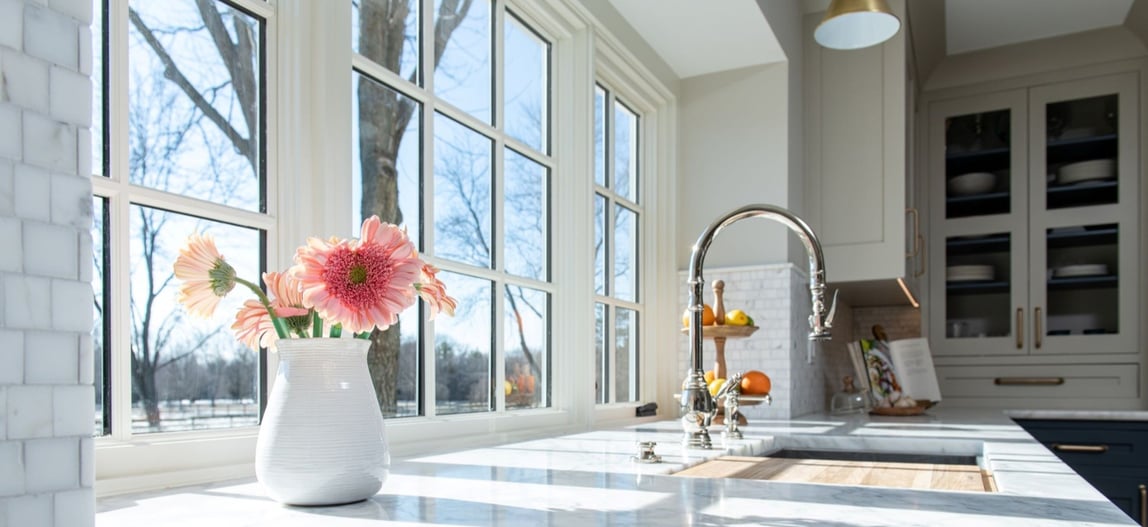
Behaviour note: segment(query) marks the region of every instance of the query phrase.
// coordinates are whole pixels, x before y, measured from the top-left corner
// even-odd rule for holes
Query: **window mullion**
[[[132,335],[130,315],[130,236],[129,231],[131,202],[125,194],[121,193],[108,199],[109,212],[110,269],[106,270],[105,280],[111,280],[109,304],[111,316],[111,334],[105,346],[110,346],[111,400],[111,436],[118,440],[131,440],[132,409],[131,344]]]

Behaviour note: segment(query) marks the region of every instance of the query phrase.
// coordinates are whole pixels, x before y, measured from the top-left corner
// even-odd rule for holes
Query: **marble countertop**
[[[894,525],[991,526],[1136,525],[1128,517],[1000,411],[937,408],[920,417],[812,416],[783,421],[762,421],[743,428],[746,439],[724,442],[715,428],[713,450],[682,449],[679,424],[672,420],[397,461],[380,493],[363,503],[328,508],[283,507],[267,499],[258,483],[251,480],[100,499],[96,525],[122,527],[208,525],[213,527],[252,526],[499,525],[820,525],[833,527]],[[980,464],[991,471],[998,487],[997,493],[981,493],[727,479],[686,478],[669,475],[686,467],[720,455],[762,455],[782,448],[805,448],[976,456]],[[656,441],[660,464],[632,464],[637,441]]]

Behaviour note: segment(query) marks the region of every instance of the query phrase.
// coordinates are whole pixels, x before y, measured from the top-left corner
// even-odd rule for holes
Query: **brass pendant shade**
[[[901,22],[892,12],[885,0],[832,0],[823,19],[814,31],[814,38],[821,45],[828,48],[845,50],[858,49],[879,44],[892,37],[899,31]]]

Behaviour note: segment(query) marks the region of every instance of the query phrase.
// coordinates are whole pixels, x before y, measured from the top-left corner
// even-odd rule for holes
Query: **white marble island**
[[[1135,525],[1130,519],[1003,414],[987,410],[961,411],[938,408],[919,418],[890,418],[813,416],[785,421],[766,421],[744,428],[745,439],[724,444],[715,426],[715,450],[682,450],[677,422],[669,421],[397,461],[380,493],[366,502],[333,508],[297,508],[280,506],[268,500],[254,480],[103,499],[98,503],[97,526],[208,525],[215,527],[247,526],[490,525],[813,525],[839,526],[928,525],[994,526]],[[781,448],[824,448],[911,453],[973,455],[993,474],[999,491],[994,494],[727,479],[684,478],[668,475],[719,455],[761,455]],[[663,463],[646,465],[629,462],[637,441],[656,441]]]

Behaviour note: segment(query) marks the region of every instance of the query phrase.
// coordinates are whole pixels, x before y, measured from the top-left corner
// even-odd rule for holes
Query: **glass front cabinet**
[[[1142,273],[1138,266],[1139,132],[1137,75],[1123,74],[933,102],[929,112],[930,242],[930,293],[929,332],[936,356],[993,356],[1137,353],[1138,295]]]

